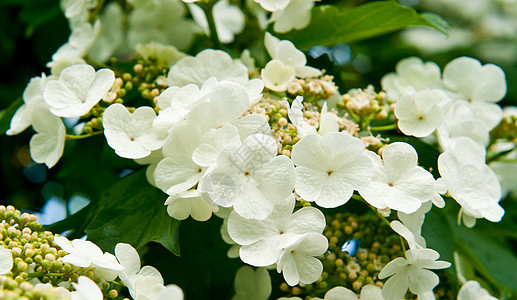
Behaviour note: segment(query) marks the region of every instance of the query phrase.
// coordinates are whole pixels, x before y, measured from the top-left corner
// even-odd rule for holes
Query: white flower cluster
[[[497,126],[502,119],[503,113],[501,107],[495,103],[505,96],[507,89],[505,75],[501,68],[492,64],[482,65],[475,58],[461,57],[452,61],[445,67],[442,75],[439,67],[431,62],[423,63],[419,58],[408,58],[398,63],[397,72],[386,75],[382,80],[382,84],[388,95],[395,103],[395,115],[398,120],[398,126],[404,134],[419,137],[426,137],[435,132],[443,152],[438,159],[439,172],[442,177],[437,183],[436,188],[442,194],[449,193],[462,207],[461,215],[465,224],[470,227],[474,226],[476,218],[484,218],[493,222],[501,221],[504,211],[499,204],[501,197],[501,187],[495,174],[485,162],[486,154],[485,148],[489,141],[489,132]]]

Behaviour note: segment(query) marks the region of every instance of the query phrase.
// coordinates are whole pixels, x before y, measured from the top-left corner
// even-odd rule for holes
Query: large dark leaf
[[[445,33],[447,29],[445,25],[447,23],[438,16],[429,14],[424,16],[418,14],[414,9],[402,6],[395,1],[379,1],[365,4],[354,8],[341,11],[336,7],[323,5],[314,7],[312,11],[311,21],[309,25],[303,29],[299,30],[295,30],[277,37],[290,40],[300,48],[310,48],[317,45],[332,46],[338,43],[349,43],[363,40],[412,26],[428,26],[433,27]]]
[[[103,194],[90,210],[89,217],[89,224],[86,228],[88,239],[94,242],[106,251],[112,252],[116,244],[120,242],[128,243],[137,248],[151,241],[157,242],[176,255],[180,255],[179,242],[179,221],[172,218],[166,213],[166,208],[163,204],[166,198],[164,193],[147,182],[143,169],[122,179]]]

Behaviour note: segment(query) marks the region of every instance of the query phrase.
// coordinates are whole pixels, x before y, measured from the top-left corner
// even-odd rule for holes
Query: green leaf
[[[10,123],[12,118],[16,111],[23,103],[22,97],[18,97],[11,105],[0,112],[0,134],[4,134],[10,127]]]
[[[158,242],[175,255],[180,255],[179,242],[179,221],[172,218],[167,214],[164,204],[166,196],[162,191],[150,185],[147,181],[144,170],[140,170],[123,178],[104,193],[90,210],[89,224],[85,230],[89,239],[106,251],[112,252],[116,244],[120,242],[128,243],[137,249],[151,241]]]
[[[423,16],[418,14],[414,9],[400,5],[395,1],[381,1],[369,3],[349,9],[341,11],[336,7],[327,5],[317,6],[312,9],[311,23],[303,29],[296,30],[277,36],[281,39],[287,39],[291,41],[300,48],[311,48],[317,45],[332,46],[338,43],[349,43],[363,40],[412,26],[429,26],[446,33],[445,21],[441,20],[437,17]]]

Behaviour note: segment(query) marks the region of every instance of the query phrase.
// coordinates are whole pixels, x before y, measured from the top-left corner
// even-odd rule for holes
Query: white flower
[[[423,62],[419,57],[409,57],[398,62],[396,66],[396,73],[390,73],[384,76],[381,81],[382,87],[387,92],[388,98],[396,102],[401,96],[409,91],[418,91],[435,87],[439,82],[441,78],[441,71],[438,65],[433,62]]]
[[[289,4],[285,8],[274,11],[272,15],[270,21],[275,21],[273,28],[276,32],[283,33],[287,32],[293,29],[301,29],[307,26],[311,19],[311,10],[314,5],[314,0],[290,0]]]
[[[318,131],[316,131],[316,128],[303,120],[303,112],[302,110],[303,106],[302,102],[304,98],[301,96],[297,96],[292,103],[290,107],[286,101],[288,116],[291,122],[296,126],[299,137],[302,138],[308,135],[313,134],[317,132],[321,135],[331,132],[338,132],[339,128],[338,119],[336,115],[332,113],[327,111],[327,103],[324,101],[320,116],[320,122]]]
[[[370,284],[365,286],[361,289],[360,297],[357,296],[356,293],[344,287],[340,286],[335,287],[329,290],[325,295],[323,300],[360,300],[358,299],[365,300],[384,300],[381,294],[381,289],[374,285]],[[313,299],[319,299],[318,297]]]
[[[504,210],[500,207],[498,203],[501,197],[501,187],[495,174],[485,162],[486,151],[483,147],[471,139],[465,137],[461,137],[454,140],[450,145],[449,150],[441,154],[438,159],[438,165],[439,171],[450,194],[462,207],[464,212],[472,217],[479,218],[483,217],[490,221],[495,222],[499,222],[504,214]]]
[[[404,134],[419,137],[426,137],[435,131],[443,122],[443,113],[439,103],[446,101],[441,99],[448,99],[448,96],[440,90],[424,90],[411,94],[403,94],[396,103],[395,110],[395,115],[399,121],[398,122],[398,127]]]
[[[38,163],[45,163],[50,168],[54,166],[59,160],[63,153],[66,135],[66,129],[61,119],[50,112],[47,104],[41,101],[37,106],[33,108],[33,112],[31,118],[32,125],[36,133],[32,137],[29,144],[30,154],[33,160]]]
[[[119,49],[124,41],[124,25],[123,21],[124,15],[123,11],[120,5],[114,2],[106,5],[101,14],[100,17],[101,24],[98,36],[88,52],[88,57],[94,61],[99,62],[104,62],[114,55],[115,51]]]
[[[267,269],[263,268],[259,268],[255,270],[248,266],[244,266],[237,270],[234,283],[235,290],[235,294],[232,298],[232,300],[268,300],[271,293],[272,288],[271,284],[271,280]]]
[[[482,65],[478,60],[467,57],[459,57],[448,63],[444,69],[443,78],[443,83],[447,88],[453,92],[453,98],[456,99],[466,100],[470,102],[476,115],[482,120],[489,129],[493,128],[498,124],[502,117],[502,108],[494,103],[499,101],[506,95],[507,89],[505,75],[502,69],[496,65],[490,64]]]
[[[69,263],[75,266],[87,268],[91,266],[95,268],[95,274],[108,281],[114,280],[117,276],[119,272],[123,270],[123,266],[119,264],[115,256],[107,252],[103,253],[101,249],[92,242],[79,239],[75,239],[71,242],[65,237],[59,236],[54,238],[55,243],[62,249],[70,254],[63,257],[63,263]]]
[[[154,42],[166,45],[173,45],[180,49],[188,48],[191,44],[195,34],[199,29],[194,21],[185,18],[187,11],[183,3],[178,0],[157,0],[155,1],[141,1],[134,6],[128,17],[128,28],[127,39],[130,47],[134,48],[139,44],[146,44],[150,42]]]
[[[201,133],[195,128],[191,126],[183,126],[175,127],[175,129],[167,139],[162,149],[164,157],[158,164],[154,172],[154,177],[156,185],[166,193],[170,195],[174,195],[188,190],[193,187],[201,178],[206,170],[206,168],[200,166],[192,161],[192,153],[198,147],[202,141]]]
[[[299,283],[309,284],[314,282],[320,277],[323,270],[323,265],[321,261],[313,256],[323,255],[328,247],[328,242],[324,235],[314,233],[309,233],[301,238],[294,244],[290,246],[283,251],[277,264],[277,270],[280,274],[281,270],[285,280],[291,287]]]
[[[20,133],[30,126],[32,123],[32,115],[35,107],[39,106],[39,103],[43,102],[43,91],[45,86],[48,79],[43,73],[41,77],[34,77],[30,80],[25,89],[23,93],[23,98],[24,104],[18,108],[11,120],[10,127],[6,132],[7,135],[15,135]]]
[[[155,132],[152,127],[153,122],[156,116],[154,109],[150,107],[144,106],[138,108],[131,114],[123,104],[116,103],[111,105],[104,111],[102,120],[104,129],[104,134],[110,147],[114,149],[117,154],[122,157],[133,159],[143,158],[150,155],[151,151],[159,149],[164,144],[164,139]]]
[[[443,150],[447,150],[455,138],[462,137],[468,137],[483,145],[488,145],[489,139],[489,133],[490,129],[476,116],[471,104],[464,100],[455,100],[452,104],[445,116],[442,124],[436,131],[439,143]]]
[[[278,91],[279,92],[287,90],[288,86],[295,78],[296,71],[290,66],[286,65],[281,61],[277,59],[272,59],[274,60],[269,61],[261,71],[261,77],[264,82],[265,87],[274,91]]]
[[[322,137],[317,134],[306,135],[293,148],[291,157],[296,167],[296,177],[295,190],[306,201],[314,201],[320,206],[329,208],[339,206],[345,203],[351,198],[353,191],[367,186],[372,177],[372,162],[365,153],[364,145],[361,140],[343,132],[331,132]]]
[[[256,2],[260,4],[265,10],[273,12],[273,11],[285,9],[291,0],[253,0]]]
[[[94,281],[89,278],[85,276],[80,276],[78,279],[78,283],[72,282],[72,284],[75,290],[74,292],[71,292],[71,300],[100,300],[104,299],[101,289],[97,285]]]
[[[433,197],[435,189],[434,185],[435,183],[433,176],[428,172],[417,165],[417,153],[411,145],[401,142],[396,142],[389,145],[384,149],[382,154],[383,160],[373,153],[368,152],[374,163],[374,173],[373,178],[368,186],[364,188],[359,188],[359,194],[370,204],[378,209],[391,208],[408,214],[415,212],[423,203],[429,200]]]
[[[405,238],[409,245],[410,249],[421,249],[426,248],[426,243],[425,239],[421,235],[421,229],[425,218],[425,214],[433,207],[431,201],[427,202],[423,203],[421,207],[415,212],[410,214],[406,214],[402,212],[398,211],[398,216],[402,223],[398,221],[392,221],[391,224],[392,229],[400,235]]]
[[[220,50],[207,49],[200,52],[194,57],[188,56],[181,59],[176,64],[172,66],[168,74],[168,81],[170,86],[177,86],[181,87],[190,84],[194,84],[200,87],[211,77],[216,77],[218,81],[227,80],[233,81],[242,85],[246,85],[248,81],[248,70],[246,66],[238,61],[232,60],[231,56],[225,52]]]
[[[325,219],[323,213],[317,209],[312,207],[305,207],[293,213],[295,203],[294,194],[275,204],[273,211],[268,217],[263,220],[259,220],[247,219],[242,217],[234,211],[230,215],[228,219],[228,232],[232,240],[238,244],[243,245],[240,249],[240,256],[242,261],[254,266],[268,266],[277,262],[281,255],[283,250],[297,242],[302,236],[308,233],[322,233],[325,226]]]
[[[7,273],[11,271],[13,267],[13,257],[11,251],[3,247],[0,247],[0,275],[6,274]]]
[[[118,243],[115,248],[115,253],[116,257],[120,264],[124,267],[118,274],[118,275],[124,284],[129,290],[131,295],[135,298],[135,285],[138,278],[144,276],[151,276],[156,278],[159,283],[163,284],[163,278],[158,270],[151,266],[145,266],[141,269],[140,258],[138,253],[131,245],[124,243]]]
[[[320,70],[310,67],[306,66],[307,61],[305,55],[302,51],[298,50],[292,42],[288,40],[280,40],[270,34],[271,33],[266,32],[265,37],[265,46],[268,52],[273,60],[279,60],[286,66],[292,67],[295,71],[297,77],[314,77],[318,76],[322,74]]]
[[[422,294],[432,290],[439,282],[439,277],[433,272],[427,269],[439,269],[448,268],[451,264],[444,261],[436,261],[439,257],[439,253],[431,249],[411,249],[406,252],[406,258],[398,257],[387,264],[378,275],[379,279],[383,279],[392,276],[384,285],[382,291],[382,296],[387,300],[399,300],[405,295],[408,288],[414,294]]]
[[[201,193],[194,189],[195,190],[190,190],[169,196],[164,204],[167,205],[167,211],[170,216],[178,220],[186,220],[190,215],[194,219],[198,221],[205,221],[209,219],[213,215],[211,214],[219,209],[217,205],[207,203],[203,198]]]
[[[248,110],[250,101],[249,96],[246,90],[242,85],[229,81],[225,81],[218,84],[212,91],[209,97],[210,101],[202,103],[193,108],[191,112],[186,117],[188,125],[198,128],[201,132],[205,132],[211,129],[219,128],[225,125],[225,124],[234,122],[242,116],[242,114]]]
[[[497,300],[497,298],[490,295],[486,289],[482,288],[479,282],[472,280],[463,284],[459,291],[457,299],[460,300]]]
[[[223,43],[230,43],[234,41],[234,35],[242,32],[245,24],[244,14],[238,7],[229,3],[228,0],[221,0],[214,4],[212,11],[215,24],[219,40]],[[208,23],[204,12],[201,7],[194,5],[189,5],[189,8],[195,21],[205,32],[208,36],[210,33]]]
[[[227,124],[222,127],[217,129],[213,134],[206,142],[201,144],[196,148],[192,154],[192,160],[197,164],[204,167],[210,167],[216,164],[217,157],[222,149],[227,145],[231,143],[239,141],[241,137],[240,138],[238,128],[231,124]]]
[[[275,203],[284,199],[292,192],[294,185],[294,167],[292,161],[284,155],[277,156],[277,145],[275,140],[270,136],[262,134],[253,134],[245,139],[242,143],[238,141],[230,144],[223,148],[217,157],[216,166],[199,184],[198,189],[206,193],[212,201],[221,206],[226,207],[232,206],[238,214],[245,218],[262,219],[266,218],[271,212]]]
[[[56,115],[62,117],[71,117],[82,116],[89,112],[92,107],[96,105],[112,86],[115,80],[115,76],[113,71],[109,69],[101,69],[96,72],[92,66],[84,64],[70,66],[63,70],[60,75],[58,80],[48,82],[43,93],[43,98],[50,107],[51,112]]]

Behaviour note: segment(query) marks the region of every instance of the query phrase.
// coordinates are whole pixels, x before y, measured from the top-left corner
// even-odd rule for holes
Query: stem
[[[75,140],[89,138],[89,137],[97,135],[103,133],[103,131],[98,131],[90,134],[78,135],[66,135],[66,140]]]
[[[375,126],[368,128],[372,131],[386,131],[393,130],[397,128],[397,124],[388,124],[390,125],[379,126]]]
[[[199,3],[199,6],[204,10],[207,20],[209,28],[210,33],[210,37],[214,46],[214,48],[219,49],[221,49],[221,45],[218,37],[218,33],[216,28],[215,21],[213,13],[213,8],[214,4],[213,0],[208,3]]]

